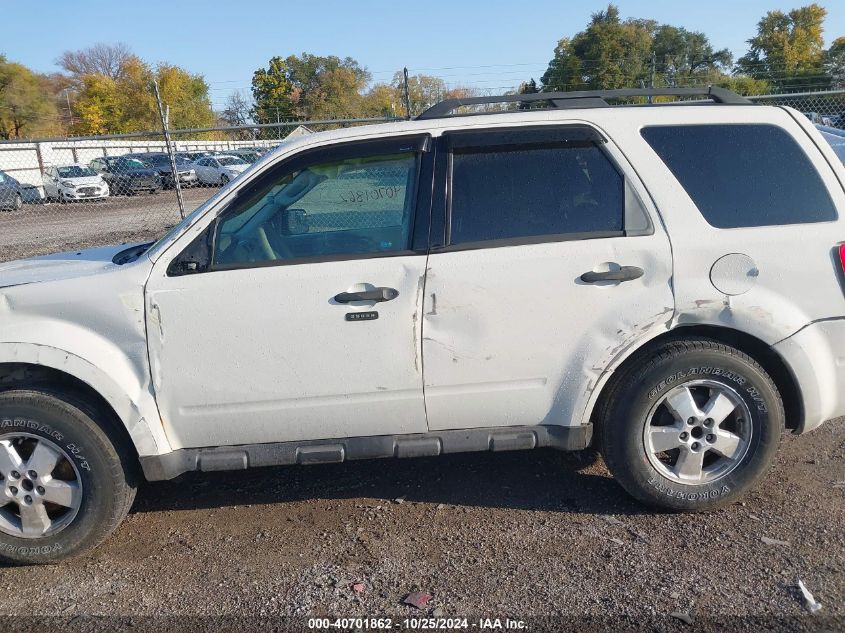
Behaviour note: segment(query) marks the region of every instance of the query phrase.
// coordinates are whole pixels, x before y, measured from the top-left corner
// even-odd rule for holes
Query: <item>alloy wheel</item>
[[[24,433],[0,435],[0,532],[20,538],[41,538],[53,535],[68,526],[76,517],[82,501],[82,483],[79,471],[68,454],[56,444],[44,438]]]
[[[677,386],[669,391],[650,409],[644,429],[643,441],[648,460],[655,469],[671,481],[687,485],[710,484],[726,476],[738,466],[747,453],[751,442],[752,430],[751,412],[747,404],[735,390],[722,383],[709,380],[693,380]]]

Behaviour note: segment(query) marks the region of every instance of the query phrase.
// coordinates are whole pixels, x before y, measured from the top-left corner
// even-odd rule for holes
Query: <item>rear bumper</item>
[[[802,397],[804,414],[802,422],[795,433],[802,433],[812,430],[828,420],[845,415],[845,317],[811,323],[792,336],[778,343],[774,347],[791,369],[799,388]]]

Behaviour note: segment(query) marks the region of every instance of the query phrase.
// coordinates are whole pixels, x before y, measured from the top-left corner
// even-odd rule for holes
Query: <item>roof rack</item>
[[[416,117],[419,120],[433,119],[459,115],[452,114],[457,108],[464,106],[518,102],[520,103],[547,102],[550,107],[557,109],[610,107],[606,100],[618,98],[670,96],[684,97],[695,96],[707,97],[716,104],[739,105],[754,105],[751,101],[727,89],[715,87],[701,87],[697,88],[651,88],[539,93],[519,94],[496,96],[447,99],[432,106]]]

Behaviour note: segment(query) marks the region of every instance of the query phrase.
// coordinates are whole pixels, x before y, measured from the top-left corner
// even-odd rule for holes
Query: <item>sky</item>
[[[4,11],[0,53],[39,72],[56,72],[55,59],[65,50],[81,49],[96,43],[123,42],[148,62],[166,61],[203,75],[209,84],[213,106],[221,110],[228,94],[237,90],[248,93],[253,70],[266,65],[270,57],[308,52],[323,55],[351,56],[369,69],[375,82],[389,82],[395,72],[406,65],[411,73],[438,75],[449,84],[502,92],[544,72],[558,39],[584,29],[591,14],[606,7],[606,2],[553,0],[485,1],[322,0],[318,2],[269,0],[145,0],[139,3],[116,0],[85,0],[75,3],[47,0],[32,5],[32,10]],[[663,2],[642,0],[616,0],[623,18],[639,16],[707,33],[716,48],[728,48],[739,58],[747,49],[746,41],[755,33],[757,21],[769,10],[794,8],[810,0],[708,0],[704,2]],[[845,1],[819,0],[828,10],[825,34],[827,42],[845,34]],[[20,0],[0,0],[3,5]]]

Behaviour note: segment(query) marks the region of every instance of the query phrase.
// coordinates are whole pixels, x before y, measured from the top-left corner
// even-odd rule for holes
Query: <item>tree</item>
[[[653,20],[633,18],[622,20],[618,8],[611,3],[606,10],[593,14],[585,30],[559,40],[549,65],[541,80],[543,91],[566,91],[596,89],[633,88],[647,85],[666,86],[722,85],[726,83],[743,83],[730,77],[732,55],[728,49],[715,49],[705,34],[673,25],[661,24]]]
[[[724,75],[730,71],[734,58],[728,49],[715,50],[705,34],[670,25],[661,25],[655,30],[652,42],[652,50],[654,55],[656,70],[658,65],[664,83],[669,86],[699,85],[714,72]]]
[[[831,76],[831,88],[840,90],[845,88],[845,37],[840,37],[834,40],[826,55],[825,70],[827,74]]]
[[[0,55],[0,139],[14,139],[49,135],[57,132],[59,127],[59,118],[55,103],[51,98],[47,88],[48,83],[45,77],[36,74],[21,64],[8,62],[4,56]]]
[[[129,59],[133,57],[130,49],[126,44],[120,43],[110,45],[99,43],[91,47],[76,51],[65,51],[56,61],[57,65],[64,69],[76,83],[82,83],[84,77],[88,75],[101,75],[114,80],[121,78],[123,74],[125,65]]]
[[[249,123],[252,106],[245,96],[240,92],[234,92],[227,97],[226,103],[224,108],[220,113],[220,118],[222,122],[230,126],[243,126]]]
[[[394,86],[382,83],[373,86],[363,98],[361,115],[367,117],[397,117],[404,111],[401,95]]]
[[[647,77],[647,67],[651,54],[654,23],[650,21],[634,20],[622,21],[617,6],[610,4],[606,10],[594,13],[586,30],[578,33],[571,39],[564,38],[559,42],[548,68],[542,79],[544,90],[609,89],[636,86]]]
[[[120,77],[114,78],[98,73],[83,76],[81,87],[72,106],[77,120],[72,131],[77,134],[91,134],[122,133],[160,129],[161,123],[152,88],[153,81],[158,81],[162,100],[169,108],[170,115],[169,124],[174,129],[213,126],[215,118],[208,95],[208,87],[203,78],[171,64],[161,64],[153,69],[134,55],[124,61]]]
[[[753,78],[767,80],[779,91],[802,89],[823,89],[829,87],[830,79],[824,72],[825,56],[823,34],[823,24],[827,11],[817,4],[811,4],[786,13],[779,11],[770,11],[758,23],[756,36],[748,40],[750,51],[737,62],[737,70]]]
[[[309,119],[334,118],[345,118],[359,116],[364,106],[363,92],[370,80],[370,74],[351,57],[318,56],[303,52],[300,56],[291,55],[286,58],[273,57],[267,69],[261,68],[254,72],[252,88],[255,105],[253,114],[258,122],[270,122],[298,117]]]
[[[294,117],[296,95],[294,95],[292,83],[288,76],[289,70],[285,60],[277,56],[269,60],[268,69],[260,68],[254,72],[252,82],[252,92],[254,103],[252,114],[254,120],[258,123],[264,124]]]

